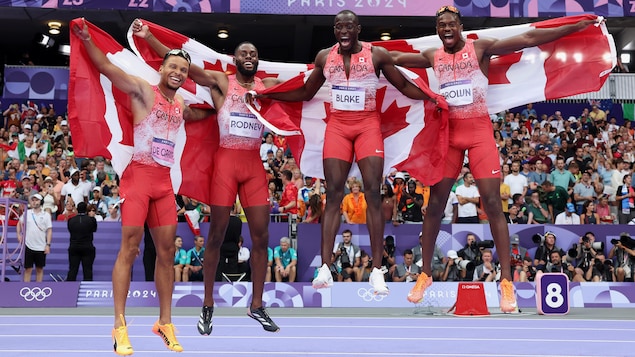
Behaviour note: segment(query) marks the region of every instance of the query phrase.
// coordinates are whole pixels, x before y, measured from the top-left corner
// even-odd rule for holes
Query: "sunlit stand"
[[[22,271],[25,242],[24,236],[26,232],[26,220],[27,202],[20,200],[8,198],[0,198],[0,222],[2,225],[2,234],[0,237],[0,246],[2,250],[0,257],[0,265],[2,269],[0,275],[0,282],[5,282],[7,265],[11,267],[20,275]],[[9,233],[9,227],[18,225],[20,224],[20,237],[18,237],[16,231]],[[24,219],[20,222],[21,216]]]

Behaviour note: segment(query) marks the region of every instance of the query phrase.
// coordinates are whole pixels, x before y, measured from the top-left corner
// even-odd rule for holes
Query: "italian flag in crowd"
[[[623,116],[625,120],[635,121],[635,104],[633,103],[624,103],[623,105],[622,103]]]

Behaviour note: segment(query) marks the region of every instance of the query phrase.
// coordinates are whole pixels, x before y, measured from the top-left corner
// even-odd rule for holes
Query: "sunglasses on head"
[[[169,51],[168,51],[164,57],[164,60],[168,58],[170,56],[177,56],[181,57],[185,59],[191,64],[191,60],[190,56],[187,51],[186,51],[182,49],[173,49]]]
[[[455,14],[459,16],[460,19],[461,15],[459,9],[454,6],[450,5],[447,5],[442,7],[436,12],[436,15],[437,17],[446,12],[450,12]]]

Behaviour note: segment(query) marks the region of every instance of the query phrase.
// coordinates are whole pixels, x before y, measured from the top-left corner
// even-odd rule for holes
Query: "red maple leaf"
[[[506,75],[509,70],[511,66],[519,62],[522,56],[522,52],[517,52],[511,54],[505,55],[500,57],[492,58],[490,62],[489,71],[488,77],[490,85],[501,84],[509,84],[510,82]]]
[[[402,130],[407,127],[406,116],[409,110],[410,106],[399,107],[394,100],[386,109],[384,112],[380,113],[381,121],[381,126],[382,136],[385,138],[390,136]],[[383,102],[385,98],[387,87],[382,87],[377,90],[377,106],[383,106]]]

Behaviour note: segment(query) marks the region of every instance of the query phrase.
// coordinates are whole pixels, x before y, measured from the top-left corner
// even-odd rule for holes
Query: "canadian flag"
[[[382,121],[381,127],[385,144],[385,159],[384,172],[387,173],[394,169],[404,170],[426,183],[434,184],[441,179],[443,160],[447,151],[447,111],[438,111],[434,104],[410,99],[404,96],[382,77],[377,92],[378,107],[381,111]],[[288,137],[287,141],[301,170],[305,175],[323,178],[322,152],[327,115],[329,108],[328,88],[325,84],[311,101],[300,103],[284,103],[266,100],[258,118],[272,131],[285,135],[301,133],[305,134]],[[231,56],[220,54],[187,37],[153,23],[143,20],[155,37],[169,48],[184,48],[192,58],[192,63],[206,69],[222,71],[232,73],[236,70]],[[309,74],[312,66],[308,65],[272,62],[260,60],[257,77],[273,77],[286,81],[266,91],[282,91],[291,90],[302,85]],[[162,60],[149,46],[145,40],[133,35],[131,26],[128,32],[128,39],[131,48],[149,64],[154,68],[158,68]],[[430,96],[436,96],[416,73],[406,69],[401,69],[406,77]],[[360,176],[358,170],[354,165],[351,175]],[[187,85],[182,87],[188,90],[193,87]]]
[[[489,74],[490,82],[488,103],[491,114],[527,103],[559,98],[599,90],[617,61],[613,39],[602,22],[583,30],[547,44],[491,59]],[[131,157],[132,129],[127,98],[95,70],[76,36],[71,36],[71,72],[69,109],[75,149],[78,155],[111,157],[118,172],[123,172]],[[436,108],[429,103],[409,100],[382,79],[378,94],[385,144],[386,172],[393,168],[406,170],[426,184],[432,184],[438,181],[447,140],[447,125],[442,116],[435,117]],[[281,104],[270,109],[285,116],[280,121],[266,113],[271,130],[290,135],[301,131],[305,135],[289,137],[288,141],[304,174],[323,178],[321,155],[328,102],[327,90],[324,86],[310,102]],[[218,129],[214,117],[201,122],[187,123],[180,132],[176,155],[181,164],[174,167],[172,173],[175,190],[206,203],[213,155],[217,142]],[[129,45],[143,60],[126,50],[103,31],[89,24],[94,41],[114,63],[129,73],[145,78],[152,83],[158,83],[157,69],[162,61],[147,45],[145,41],[128,33]],[[220,54],[185,36],[144,20],[156,37],[168,47],[185,49],[189,52],[194,63],[204,68],[230,73],[235,72],[231,56]],[[470,38],[489,37],[501,39],[537,28],[556,27],[596,17],[587,15],[560,18],[523,25],[503,27],[463,33]],[[310,65],[260,61],[258,76],[287,80],[289,86],[302,84]],[[373,44],[392,50],[415,52],[442,45],[436,35],[414,39],[377,42]],[[211,98],[207,89],[188,81],[180,91],[188,104],[211,105]],[[438,87],[431,70],[414,69],[404,72],[413,82],[426,83],[435,91]]]

